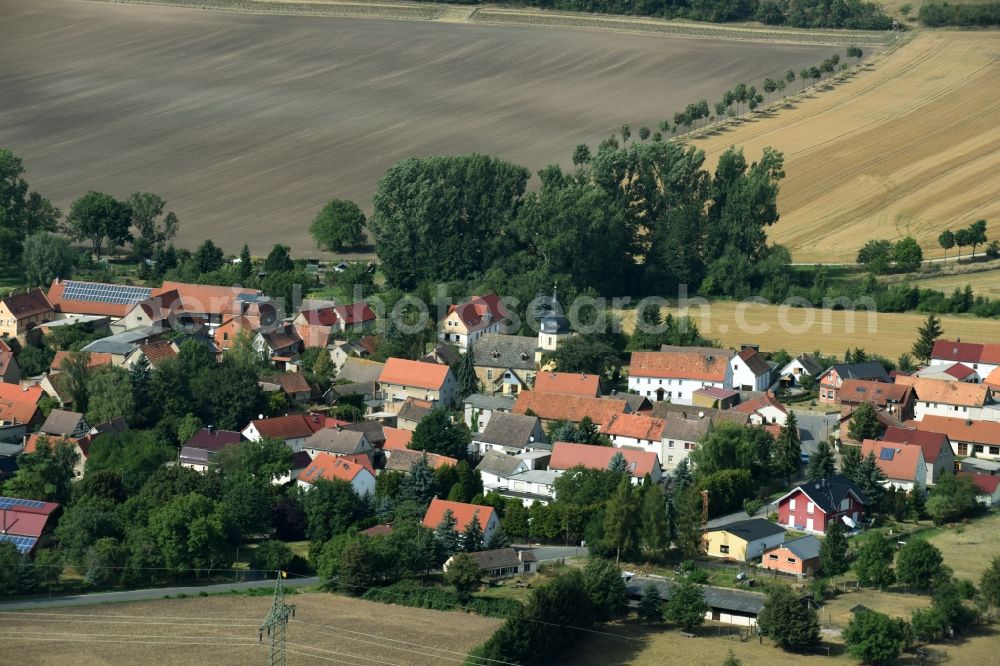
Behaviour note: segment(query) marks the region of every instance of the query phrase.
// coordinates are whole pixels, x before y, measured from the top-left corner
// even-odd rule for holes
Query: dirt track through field
[[[1000,64],[1000,35],[995,32],[924,32],[854,80],[798,103],[796,107],[695,142],[713,158],[730,145],[742,145],[749,155],[756,155],[765,146],[773,146],[786,154],[786,177],[778,201],[781,218],[768,237],[791,248],[795,262],[852,262],[860,245],[872,238],[896,239],[911,234],[922,244],[926,256],[942,256],[936,237],[946,228],[959,229],[980,218],[1000,219]]]
[[[769,44],[550,28],[241,14],[157,6],[83,2],[78,0],[2,0],[0,10],[5,39],[0,40],[0,144],[24,158],[32,186],[64,208],[91,188],[124,196],[135,190],[159,192],[181,219],[181,244],[191,247],[210,237],[232,254],[246,241],[258,255],[280,240],[300,253],[316,254],[306,227],[327,198],[351,198],[368,210],[379,177],[395,162],[408,156],[476,152],[501,155],[535,170],[555,161],[570,169],[570,155],[577,142],[595,144],[624,122],[651,127],[692,101],[718,98],[723,90],[742,80],[753,82],[821,61],[833,47]]]

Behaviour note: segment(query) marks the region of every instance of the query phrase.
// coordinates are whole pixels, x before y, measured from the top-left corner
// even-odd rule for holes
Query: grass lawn
[[[1000,555],[1000,512],[994,511],[967,524],[938,528],[928,535],[928,540],[942,551],[945,563],[954,570],[954,575],[960,579],[967,579],[978,585],[981,574],[989,565],[993,557]]]
[[[850,609],[859,604],[863,605],[873,610],[892,616],[909,619],[913,609],[929,607],[931,602],[930,597],[926,595],[890,593],[867,589],[863,589],[842,593],[833,599],[828,600],[819,613],[821,626],[840,628],[845,627],[852,617]]]

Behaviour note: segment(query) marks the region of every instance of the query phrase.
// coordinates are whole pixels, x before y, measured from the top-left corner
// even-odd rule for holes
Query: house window
[[[790,510],[794,511],[796,508],[796,501],[793,497],[789,502],[789,506]]]
[[[990,445],[989,450],[990,455],[1000,455],[1000,446],[991,446]]]
[[[670,455],[668,457],[668,463],[672,463],[673,461],[673,457],[674,456]]]
[[[723,554],[728,554],[729,552],[729,546],[727,545],[721,545],[719,549],[719,552]]]
[[[795,558],[789,557],[787,558],[786,558],[788,563],[794,564],[796,562]]]
[[[770,560],[774,560],[775,561],[779,559],[778,555],[774,554],[770,554],[769,557]]]
[[[957,450],[959,455],[968,455],[968,445],[965,443],[959,443],[957,446]]]
[[[488,380],[492,380],[493,378],[493,371],[492,369],[488,369],[487,372],[487,378]]]
[[[669,440],[668,443],[668,448],[674,448],[674,442],[673,440]]]
[[[807,514],[812,514],[814,511],[814,503],[812,502],[808,502],[807,505]]]

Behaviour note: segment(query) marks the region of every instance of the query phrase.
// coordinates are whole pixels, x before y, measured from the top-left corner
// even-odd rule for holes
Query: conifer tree
[[[483,549],[483,530],[478,515],[477,511],[464,527],[461,540],[462,548],[465,552],[475,552]]]
[[[817,481],[830,478],[835,472],[835,467],[833,453],[829,444],[825,441],[819,441],[816,450],[810,457],[806,472],[806,479],[809,481]]]
[[[927,363],[930,359],[935,342],[939,339],[943,332],[940,320],[932,312],[927,318],[923,325],[918,330],[918,338],[914,343],[912,349],[912,355],[922,362]]]
[[[456,530],[457,522],[451,509],[446,509],[441,520],[435,528],[434,533],[439,562],[444,562],[452,555],[461,549],[461,540],[460,536]]]
[[[796,418],[794,412],[789,412],[786,422],[782,427],[774,448],[774,461],[776,474],[786,480],[791,479],[798,471],[801,458],[801,441]]]
[[[627,475],[622,477],[615,493],[607,504],[603,525],[604,529],[604,537],[609,548],[614,550],[616,554],[616,562],[620,561],[622,552],[628,553],[634,550],[637,540],[636,507],[632,489],[631,478]]]
[[[670,546],[670,528],[667,510],[667,500],[660,485],[651,485],[645,489],[642,502],[640,536],[645,550],[654,555],[661,555]]]

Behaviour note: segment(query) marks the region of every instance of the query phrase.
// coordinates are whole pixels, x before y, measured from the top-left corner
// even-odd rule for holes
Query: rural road
[[[229,583],[201,586],[182,586],[75,595],[62,597],[40,598],[19,601],[0,603],[0,611],[27,610],[42,608],[89,605],[105,603],[116,603],[160,599],[167,595],[174,596],[181,594],[196,596],[203,592],[210,594],[224,593],[233,590],[245,590],[274,587],[274,580],[261,580],[236,583]],[[319,577],[286,579],[285,587],[295,587],[319,584]]]

